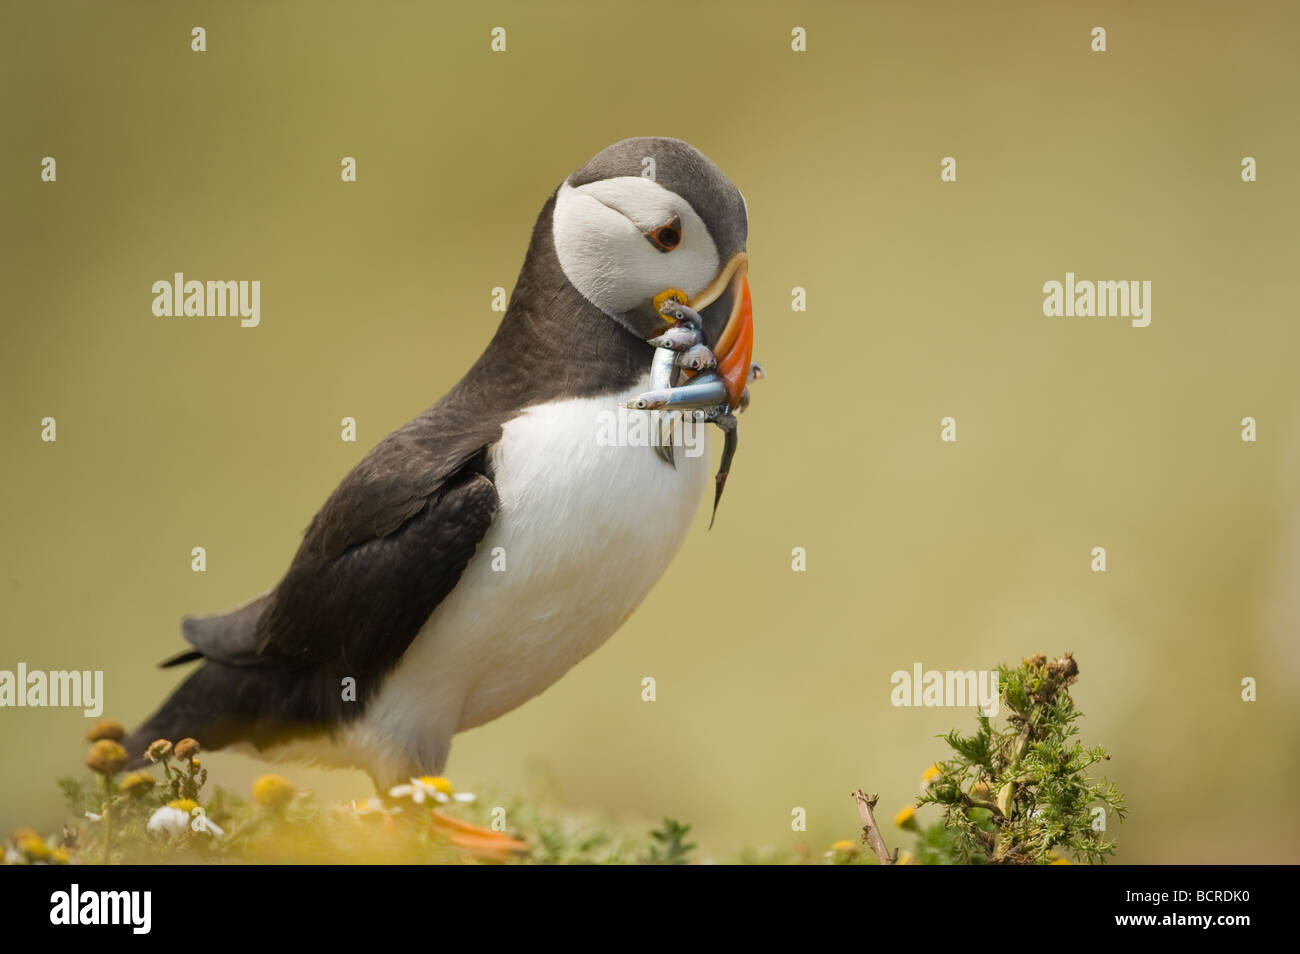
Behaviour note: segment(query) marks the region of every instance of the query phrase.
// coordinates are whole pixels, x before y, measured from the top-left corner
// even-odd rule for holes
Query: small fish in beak
[[[709,372],[698,375],[682,385],[649,391],[628,402],[624,406],[635,410],[696,409],[707,409],[725,407],[727,400],[726,382],[715,373]]]
[[[694,371],[702,371],[717,367],[717,361],[712,352],[708,347],[702,344],[698,344],[679,355],[678,366]]]
[[[671,327],[648,342],[655,347],[651,368],[651,389],[623,405],[632,410],[667,411],[660,423],[670,428],[684,411],[694,419],[713,422],[724,432],[724,444],[719,469],[715,477],[715,496],[710,525],[711,530],[738,444],[738,421],[732,411],[742,411],[750,404],[746,381],[765,378],[763,367],[751,361],[752,329],[746,258],[741,252],[720,275],[720,287],[731,286],[735,291],[730,320],[716,343],[722,360],[703,341],[703,319],[679,291],[668,290],[655,297],[654,306]],[[661,442],[656,449],[669,464],[674,464],[670,442]],[[720,292],[714,292],[700,307],[716,299]],[[684,375],[688,380],[674,383]]]
[[[674,352],[685,352],[702,343],[701,329],[687,324],[676,324],[661,335],[650,339],[648,343],[657,348],[664,348]]]

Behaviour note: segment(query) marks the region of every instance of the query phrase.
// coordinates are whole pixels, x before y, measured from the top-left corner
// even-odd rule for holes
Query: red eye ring
[[[680,244],[682,236],[680,217],[674,216],[672,220],[665,225],[645,233],[646,238],[661,252],[670,252]]]

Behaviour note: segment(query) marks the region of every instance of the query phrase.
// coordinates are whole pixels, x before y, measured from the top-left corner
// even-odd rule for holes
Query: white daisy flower
[[[175,808],[168,806],[162,806],[154,811],[147,824],[147,831],[154,834],[162,834],[168,836],[182,835],[189,831],[190,819],[190,813],[181,808]]]
[[[203,809],[190,800],[182,799],[161,807],[154,811],[147,824],[147,830],[151,833],[170,836],[182,835],[188,831],[201,832],[219,838],[224,837],[225,831],[207,816]]]
[[[471,793],[456,793],[448,780],[442,777],[425,776],[411,779],[409,784],[398,785],[389,790],[389,796],[396,798],[410,798],[415,804],[423,804],[428,798],[441,805],[452,801],[463,802],[474,801],[476,796]]]

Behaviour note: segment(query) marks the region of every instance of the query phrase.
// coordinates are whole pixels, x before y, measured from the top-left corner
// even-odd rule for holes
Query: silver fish
[[[702,338],[700,330],[687,324],[676,324],[657,337],[649,339],[648,343],[655,347],[677,352],[684,352],[700,345]]]
[[[709,371],[698,375],[685,384],[675,387],[656,389],[643,393],[622,406],[640,410],[688,409],[709,408],[727,403],[726,382],[714,372]]]
[[[687,368],[694,371],[704,371],[716,367],[717,361],[712,351],[703,344],[697,344],[689,349],[679,354],[677,363],[679,367]]]

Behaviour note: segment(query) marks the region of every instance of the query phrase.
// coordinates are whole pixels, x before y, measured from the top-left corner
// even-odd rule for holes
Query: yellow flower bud
[[[174,753],[177,758],[182,760],[191,759],[199,753],[200,749],[199,743],[194,738],[185,738],[176,743]]]
[[[85,736],[87,742],[94,742],[104,739],[118,741],[124,737],[126,733],[120,723],[109,719],[102,719],[93,724],[88,730]]]
[[[450,796],[453,792],[453,787],[449,780],[445,777],[423,776],[418,779],[419,782],[434,789],[442,794]]]
[[[13,829],[10,835],[11,839],[15,845],[21,844],[23,840],[32,837],[40,837],[39,833],[35,829],[28,826],[20,826]]]
[[[163,739],[159,739],[151,743],[146,752],[147,757],[152,761],[156,762],[163,760],[171,755],[173,749],[172,744],[169,740]]]
[[[281,810],[291,802],[295,794],[295,790],[292,784],[282,776],[275,774],[268,774],[260,777],[253,783],[252,790],[253,799],[258,805],[273,811]]]
[[[43,839],[36,835],[31,835],[24,838],[19,845],[19,849],[30,861],[44,861],[49,858],[50,850]]]
[[[151,790],[156,785],[156,780],[146,771],[139,771],[128,774],[122,781],[120,787],[122,792],[133,797],[141,796]]]
[[[915,819],[915,806],[907,806],[898,812],[894,819],[895,825],[900,828],[914,831],[918,829],[918,825]]]
[[[109,739],[100,739],[93,744],[85,760],[85,764],[95,772],[105,776],[110,776],[115,774],[125,767],[129,759],[126,750],[116,741]]]

